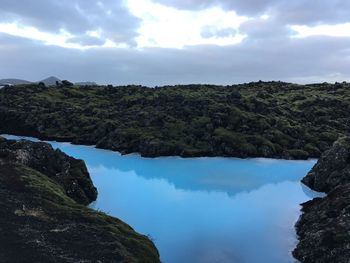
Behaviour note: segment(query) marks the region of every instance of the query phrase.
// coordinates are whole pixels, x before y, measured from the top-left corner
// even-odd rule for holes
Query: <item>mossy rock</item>
[[[294,159],[296,159],[305,160],[309,158],[309,153],[303,150],[297,149],[292,149],[287,151],[290,157]]]
[[[281,82],[260,82],[229,86],[203,85],[183,85],[159,87],[153,89],[133,85],[118,87],[97,86],[88,88],[71,86],[53,87],[44,87],[34,84],[0,89],[0,133],[9,133],[83,144],[88,144],[119,151],[123,153],[138,152],[145,156],[150,155],[155,156],[179,154],[184,156],[195,155],[215,156],[220,155],[239,157],[259,156],[280,158],[286,156],[287,151],[298,149],[306,151],[313,157],[319,157],[321,153],[327,150],[338,137],[348,133],[348,114],[350,110],[350,84],[335,85],[326,83],[307,85],[299,85]],[[145,146],[150,141],[147,137],[160,143],[150,151]],[[289,158],[298,158],[302,154],[292,154]]]
[[[1,164],[0,169],[0,223],[2,231],[0,237],[0,248],[1,262],[36,262],[40,263],[49,262],[144,262],[160,262],[158,251],[150,240],[145,236],[136,233],[131,227],[119,220],[100,212],[95,211],[76,202],[67,196],[64,189],[58,183],[44,175],[26,166],[15,164]]]

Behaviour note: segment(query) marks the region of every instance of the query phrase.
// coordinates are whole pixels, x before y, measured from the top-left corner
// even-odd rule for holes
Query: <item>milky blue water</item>
[[[299,181],[314,166],[315,160],[301,161],[293,161],[265,159],[207,158],[192,158],[166,157],[150,159],[134,155],[122,156],[118,153],[94,148],[89,146],[79,146],[66,143],[49,142],[55,147],[76,158],[83,159],[86,163],[94,183],[99,192],[98,199],[91,206],[123,220],[132,226],[135,230],[152,238],[160,252],[162,261],[166,263],[211,263],[215,262],[256,263],[286,263],[295,262],[290,253],[297,243],[294,226],[300,214],[300,204],[318,195],[302,185]],[[12,136],[5,136],[9,138],[19,138]]]

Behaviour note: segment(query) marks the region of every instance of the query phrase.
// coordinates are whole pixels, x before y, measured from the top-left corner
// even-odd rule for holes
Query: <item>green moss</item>
[[[307,144],[306,144],[304,148],[305,151],[309,153],[309,155],[314,157],[316,156],[320,156],[321,152],[318,148],[318,147],[314,145],[311,143]]]
[[[336,132],[323,132],[319,134],[319,138],[322,140],[331,141],[336,141],[339,136]]]
[[[309,153],[303,150],[295,149],[291,149],[293,150],[288,150],[289,155],[293,158],[296,159],[307,159],[309,157]]]
[[[16,224],[21,231],[28,231],[22,245],[20,237],[16,237],[15,243],[20,245],[15,249],[28,253],[27,257],[29,261],[40,258],[39,262],[48,262],[46,256],[51,257],[57,253],[81,260],[85,258],[92,262],[97,262],[102,256],[108,263],[118,259],[127,262],[160,262],[158,253],[154,245],[146,236],[138,234],[129,226],[120,220],[112,217],[79,204],[67,196],[60,185],[46,176],[32,169],[22,165],[11,164],[11,165],[0,165],[0,194],[2,207],[13,206],[9,209],[16,212],[7,214],[7,218],[13,216],[12,222],[8,227],[7,231]],[[46,243],[39,249],[32,249],[26,244],[37,240],[37,235],[46,237]],[[19,230],[14,227],[14,234]],[[46,245],[49,252],[45,253]],[[92,245],[95,250],[89,250]],[[69,240],[69,245],[67,248],[67,240]],[[23,217],[27,220],[19,220]]]
[[[25,166],[18,166],[14,169],[19,173],[23,175],[19,178],[25,183],[25,190],[30,192],[34,194],[34,197],[39,198],[44,198],[51,201],[59,203],[63,205],[70,205],[74,203],[72,199],[67,196],[63,188],[55,182],[46,176],[32,169]]]
[[[0,90],[0,132],[27,135],[43,136],[47,138],[67,140],[78,143],[93,144],[104,142],[103,147],[124,152],[140,152],[144,155],[183,154],[223,155],[240,156],[253,155],[264,145],[271,148],[270,157],[283,157],[283,152],[297,148],[303,149],[316,157],[320,154],[317,149],[324,151],[340,136],[348,133],[347,121],[350,108],[350,84],[342,84],[340,88],[330,84],[301,85],[279,82],[259,82],[230,86],[196,85],[150,88],[138,86],[114,87],[53,87],[43,88],[33,84],[24,87],[14,87]],[[148,140],[158,145],[157,149],[150,153],[146,146]]]

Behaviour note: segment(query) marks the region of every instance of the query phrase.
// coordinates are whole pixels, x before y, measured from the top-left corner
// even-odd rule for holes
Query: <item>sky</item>
[[[350,81],[350,1],[342,0],[165,0],[0,0],[0,78],[17,78],[35,81],[51,76],[72,81],[94,81],[100,84],[110,84],[119,85],[136,84],[152,86],[197,83],[227,85],[262,80],[278,80],[299,83]]]

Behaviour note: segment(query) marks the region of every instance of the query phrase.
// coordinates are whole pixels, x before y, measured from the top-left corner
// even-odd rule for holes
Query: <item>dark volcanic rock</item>
[[[18,141],[12,140],[6,140],[0,137],[0,163],[6,162],[22,164],[34,169],[54,180],[62,186],[67,195],[79,203],[84,204],[88,204],[96,200],[97,195],[97,191],[92,182],[84,162],[73,158],[67,155],[58,149],[54,151],[50,144],[40,142],[35,143],[25,140]]]
[[[302,179],[302,182],[314,190],[327,193],[338,185],[342,185],[350,182],[350,138],[345,137],[335,142],[332,148],[324,153],[319,160],[306,177]]]
[[[22,263],[31,262],[41,263],[60,262],[68,263],[83,262],[144,262],[155,263],[160,262],[158,252],[153,243],[146,237],[135,232],[131,227],[119,220],[100,212],[95,211],[83,205],[83,204],[96,198],[96,192],[87,173],[84,163],[52,149],[47,143],[34,143],[26,141],[8,141],[0,137],[0,262]]]
[[[54,86],[34,84],[0,89],[0,133],[37,137],[46,140],[67,141],[77,144],[85,144],[126,153],[137,152],[146,157],[177,155],[185,157],[198,156],[261,157],[297,159],[306,159],[310,157],[320,157],[321,153],[328,149],[337,138],[349,133],[350,84],[335,85],[331,84],[309,85],[299,85],[277,82],[259,82],[230,86],[198,85],[168,86],[152,88],[131,85],[123,87],[99,86],[72,86],[69,82]]]
[[[302,215],[296,225],[297,232],[300,242],[297,247],[293,252],[293,256],[302,262],[329,263],[329,262],[346,263],[350,262],[350,161],[350,138],[342,138],[335,142],[331,149],[324,153],[317,163],[303,180],[304,183],[314,190],[328,192],[327,196],[323,198],[316,198],[303,204]]]

